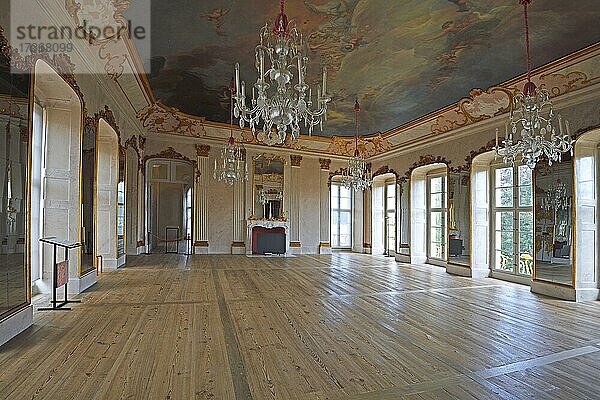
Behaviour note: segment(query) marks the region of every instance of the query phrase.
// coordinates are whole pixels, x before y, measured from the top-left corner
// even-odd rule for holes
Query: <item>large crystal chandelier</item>
[[[349,159],[348,163],[348,167],[342,174],[342,182],[343,186],[349,189],[353,189],[355,191],[362,191],[369,188],[372,184],[371,171],[366,161],[359,151],[358,146],[358,114],[360,110],[360,106],[357,99],[354,106],[355,116],[355,124],[356,128],[355,139],[355,149],[354,156]]]
[[[563,125],[560,115],[558,115],[558,133],[553,121],[554,114],[549,92],[544,89],[538,89],[531,79],[531,63],[529,39],[529,31],[527,7],[534,0],[518,0],[524,10],[525,39],[527,68],[527,82],[524,86],[523,91],[514,96],[511,103],[510,116],[510,133],[507,125],[505,136],[501,147],[498,141],[498,130],[496,130],[496,155],[503,157],[505,163],[514,163],[517,158],[521,157],[523,163],[533,169],[542,156],[547,158],[550,165],[554,162],[562,160],[562,153],[573,150],[568,121],[565,120],[565,128],[563,132]],[[516,141],[516,133],[520,133],[520,140]]]
[[[220,160],[215,159],[213,177],[219,181],[225,182],[231,185],[237,182],[245,182],[248,178],[247,167],[245,159],[245,150],[242,144],[237,142],[233,136],[233,111],[234,85],[232,80],[229,87],[230,95],[230,136],[227,142],[221,151]]]
[[[327,103],[331,100],[327,94],[327,69],[323,69],[322,85],[317,87],[316,109],[312,110],[313,103],[312,90],[306,83],[306,69],[309,61],[301,32],[289,22],[284,10],[284,0],[280,0],[280,12],[272,29],[267,23],[260,31],[260,41],[255,50],[255,64],[258,74],[258,80],[253,84],[251,103],[247,105],[245,81],[240,81],[239,62],[235,67],[235,117],[239,119],[240,127],[244,128],[247,122],[254,133],[259,122],[262,118],[264,135],[262,141],[268,145],[283,144],[286,139],[288,127],[291,131],[291,137],[293,141],[299,137],[301,120],[311,135],[314,126],[318,125],[322,128],[322,122],[326,117]]]
[[[568,210],[571,205],[571,197],[567,196],[567,189],[566,185],[559,180],[555,183],[550,186],[547,191],[545,196],[542,200],[541,208],[546,211],[555,210]]]

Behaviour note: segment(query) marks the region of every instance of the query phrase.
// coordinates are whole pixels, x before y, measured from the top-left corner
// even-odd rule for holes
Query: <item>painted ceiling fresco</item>
[[[326,136],[354,134],[353,108],[355,97],[361,101],[360,134],[384,132],[453,103],[466,96],[473,87],[488,88],[525,72],[522,9],[516,0],[317,0],[295,1],[287,0],[286,13],[302,31],[309,44],[309,83],[318,84],[322,66],[327,66],[330,78],[329,86],[333,99],[322,134],[317,128],[314,134]],[[240,62],[242,79],[249,83],[255,81],[254,52],[260,27],[275,17],[278,11],[278,0],[171,0],[152,2],[152,73],[150,79],[155,97],[168,106],[218,122],[229,122],[228,86],[236,62]],[[537,0],[530,6],[530,20],[533,66],[539,66],[600,41],[598,0]]]

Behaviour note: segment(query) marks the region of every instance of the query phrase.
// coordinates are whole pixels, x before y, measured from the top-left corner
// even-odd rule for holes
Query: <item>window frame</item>
[[[426,175],[426,236],[427,240],[426,247],[426,252],[427,262],[447,262],[447,243],[448,239],[447,226],[447,171],[440,172],[432,171]],[[441,242],[442,248],[442,258],[432,256],[432,239],[431,235],[432,225],[431,216],[433,212],[442,212],[442,224],[441,228],[443,237]],[[433,193],[438,194],[442,194],[442,203],[440,207],[431,207],[431,197]],[[442,178],[442,188],[441,192],[432,192],[431,187],[432,180],[438,178]]]
[[[490,225],[490,270],[494,273],[499,273],[524,278],[532,278],[532,271],[529,273],[519,273],[519,264],[521,257],[521,248],[520,237],[521,233],[520,224],[520,217],[522,213],[531,213],[533,219],[534,217],[533,172],[531,174],[531,200],[529,206],[522,206],[520,202],[520,196],[521,188],[526,186],[521,185],[519,179],[519,168],[529,168],[520,162],[515,162],[514,165],[502,163],[495,163],[490,166],[490,208],[491,212]],[[512,270],[503,269],[496,265],[497,252],[503,250],[497,247],[496,232],[502,234],[502,230],[497,230],[496,217],[499,212],[512,212],[513,265]],[[503,207],[496,204],[496,191],[503,186],[496,186],[496,171],[507,168],[512,169],[512,202],[512,206]],[[532,246],[533,246],[534,221],[532,221]],[[532,247],[531,253],[536,250]],[[536,255],[530,254],[533,258]],[[531,268],[533,269],[533,262]]]
[[[329,194],[330,198],[330,245],[332,249],[348,250],[353,248],[354,220],[353,222],[354,202],[354,194],[353,190],[345,188],[341,183],[342,182],[331,182]],[[350,244],[347,246],[340,245],[341,229],[341,214],[346,212],[349,216],[350,233],[349,231],[350,240]],[[341,190],[343,189],[347,190],[350,194],[350,208],[341,208]],[[338,189],[337,204],[334,204],[333,191],[332,189],[335,185]],[[334,226],[337,227],[337,243],[334,242]],[[334,222],[334,211],[337,211],[338,219]]]
[[[397,202],[398,190],[395,178],[392,180],[386,180],[384,183],[385,187],[384,192],[384,216],[385,214],[384,233],[385,247],[388,254],[393,249],[395,253],[397,249]],[[390,207],[390,188],[393,188],[393,196],[392,207]]]

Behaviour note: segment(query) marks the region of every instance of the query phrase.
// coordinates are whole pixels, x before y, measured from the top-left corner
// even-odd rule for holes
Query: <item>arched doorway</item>
[[[194,212],[194,180],[195,166],[187,160],[153,158],[146,161],[147,225],[148,229],[146,241],[149,253],[174,252],[188,254],[192,251],[192,247]]]

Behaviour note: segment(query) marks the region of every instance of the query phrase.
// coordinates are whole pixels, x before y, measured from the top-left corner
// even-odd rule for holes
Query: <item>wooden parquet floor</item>
[[[335,254],[331,256],[303,256],[288,258],[248,258],[244,256],[195,256],[161,255],[130,257],[125,268],[103,274],[71,312],[35,312],[35,325],[0,349],[0,399],[256,399],[507,399],[538,398],[559,399],[600,398],[600,302],[574,304],[530,294],[528,287],[490,279],[475,280],[448,275],[438,267],[401,265],[387,258],[352,254]],[[38,307],[45,299],[36,299]]]

